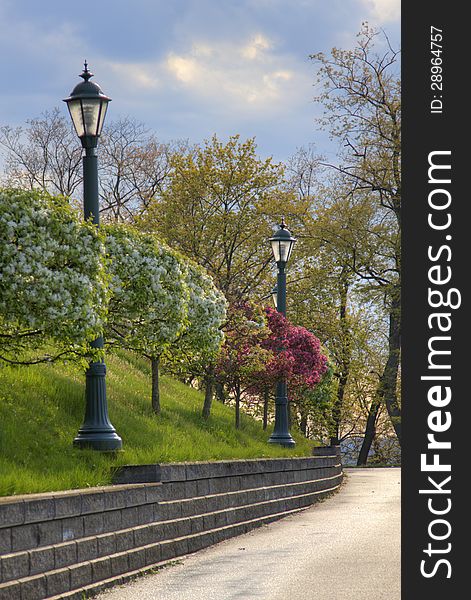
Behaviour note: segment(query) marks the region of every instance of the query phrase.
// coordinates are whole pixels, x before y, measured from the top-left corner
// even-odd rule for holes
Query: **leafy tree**
[[[187,261],[186,282],[189,292],[187,324],[174,341],[166,348],[163,358],[165,362],[165,367],[173,373],[203,380],[205,388],[205,398],[202,414],[205,419],[209,418],[212,403],[215,372],[215,360],[223,339],[222,327],[226,319],[227,303],[223,295],[215,286],[212,280],[203,269],[191,261]]]
[[[400,304],[401,262],[400,258],[401,188],[400,158],[401,122],[400,83],[397,71],[398,52],[392,49],[385,34],[375,31],[365,23],[358,37],[357,46],[352,50],[333,49],[329,57],[321,53],[310,56],[318,66],[317,84],[322,87],[317,99],[326,109],[321,121],[334,138],[344,141],[344,149],[338,165],[329,165],[338,172],[349,189],[349,193],[338,199],[323,212],[324,237],[342,244],[350,253],[349,267],[368,287],[372,298],[383,302],[389,318],[388,356],[380,378],[379,387],[398,439],[400,439],[400,406],[397,391],[400,355],[400,335],[401,321]],[[337,227],[342,215],[347,210],[353,215],[358,207],[357,227],[347,230]],[[377,53],[376,47],[382,44],[382,49]]]
[[[268,267],[272,260],[266,240],[283,213],[294,222],[305,208],[304,203],[296,203],[294,195],[282,190],[283,170],[282,165],[273,163],[272,159],[260,159],[256,153],[256,145],[253,138],[242,142],[236,134],[225,144],[214,137],[203,144],[183,153],[175,153],[170,161],[172,169],[167,187],[150,204],[147,212],[139,223],[144,229],[157,232],[165,241],[204,267],[213,278],[217,286],[231,302],[245,299],[256,291],[261,296],[266,295]]]
[[[106,340],[110,344],[135,351],[151,361],[152,375],[152,406],[157,415],[161,412],[159,386],[159,364],[160,358],[166,347],[176,339],[186,326],[188,310],[188,288],[186,282],[186,266],[181,258],[153,236],[140,233],[127,226],[114,224],[105,226],[107,251],[110,257],[111,295],[109,309]]]
[[[216,371],[219,378],[235,401],[235,427],[240,428],[240,406],[243,395],[248,391],[253,390],[266,363],[270,361],[272,354],[268,349],[262,348],[261,343],[269,334],[263,312],[255,304],[243,301],[230,305],[227,321],[225,325],[225,339],[217,360]]]
[[[59,358],[81,360],[85,366],[97,350],[90,348],[90,342],[102,333],[106,314],[108,295],[105,257],[103,236],[93,224],[81,222],[63,198],[54,198],[43,192],[12,189],[1,189],[0,197],[0,363],[27,364],[55,360]]]

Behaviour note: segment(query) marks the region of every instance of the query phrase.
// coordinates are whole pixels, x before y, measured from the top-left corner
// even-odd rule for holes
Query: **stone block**
[[[137,487],[133,487],[129,488],[128,492],[126,495],[126,507],[139,506],[146,503],[146,490],[145,486],[141,486]]]
[[[161,560],[161,544],[156,544],[145,547],[145,565],[151,565],[156,563]]]
[[[24,523],[33,523],[41,521],[53,520],[55,516],[55,507],[54,496],[49,496],[51,497],[34,500],[24,500],[25,519]]]
[[[121,514],[122,512],[122,523],[126,525],[126,527],[133,527],[139,525],[139,507],[135,506],[134,507],[130,507],[122,509]]]
[[[132,571],[140,569],[146,566],[146,550],[144,547],[143,549],[139,549],[128,552],[128,558],[129,570]],[[158,560],[154,561],[158,563]]]
[[[134,530],[125,530],[123,531],[117,531],[115,535],[116,544],[116,548],[117,552],[125,551],[126,550],[131,549],[135,546],[134,539]]]
[[[92,581],[92,568],[90,562],[84,562],[70,567],[69,566],[70,580],[70,589],[72,590],[89,585]]]
[[[160,501],[162,498],[162,484],[160,483],[158,484],[151,484],[145,487],[146,497],[146,502],[151,503]]]
[[[64,518],[77,516],[81,514],[82,504],[82,498],[81,494],[73,493],[58,495],[54,497],[55,511],[55,518]]]
[[[128,556],[127,553],[122,553],[114,555],[110,558],[111,568],[111,576],[119,575],[125,573],[129,570]]]
[[[185,481],[187,478],[186,468],[186,464],[160,464],[161,476],[161,481],[166,482]]]
[[[202,480],[198,480],[197,483],[197,496],[205,496],[210,494],[210,490],[209,481],[208,479],[204,479]]]
[[[83,515],[83,535],[88,536],[95,535],[103,533],[104,529],[103,522],[103,513],[94,513],[90,514]]]
[[[62,520],[62,541],[67,541],[83,537],[84,535],[84,521],[83,517],[73,517]]]
[[[161,561],[170,560],[176,557],[188,554],[188,542],[186,539],[177,540],[168,542],[161,543]]]
[[[138,507],[138,520],[139,524],[143,524],[152,523],[154,520],[154,504],[143,504]]]
[[[54,565],[52,568],[57,570],[57,569],[74,564],[77,560],[80,561],[85,559],[77,559],[77,542],[68,542],[60,544],[54,546]]]
[[[104,557],[91,562],[92,568],[92,578],[93,582],[98,582],[111,577],[111,562],[109,557]]]
[[[2,554],[9,553],[11,550],[11,528],[0,528],[0,555]]]
[[[21,599],[21,586],[20,582],[16,581],[11,581],[6,583],[0,583],[0,600],[6,600]]]
[[[114,534],[106,533],[108,534],[99,535],[96,537],[97,541],[97,545],[98,557],[108,556],[116,552],[116,540]]]
[[[21,582],[21,600],[41,600],[46,597],[47,592],[46,585],[46,579],[44,575],[39,575],[34,577],[26,579]]]
[[[94,491],[92,492],[82,492],[82,506],[81,513],[84,514],[97,513],[101,512],[105,510],[105,495],[103,491],[98,492]]]
[[[59,594],[67,592],[70,590],[70,571],[67,569],[61,569],[59,570],[53,570],[45,574],[46,582],[47,596],[59,595]]]
[[[11,527],[16,525],[20,525],[24,523],[24,516],[25,512],[24,507],[24,501],[16,501],[6,500],[0,497],[0,528],[7,527]]]
[[[39,542],[38,524],[29,524],[12,528],[12,551],[14,552],[31,549],[37,547]]]
[[[121,509],[126,507],[127,486],[121,486],[116,488],[109,488],[104,491],[104,507],[106,511],[111,510]]]
[[[53,520],[51,521],[41,522],[37,524],[39,540],[39,545],[42,546],[47,545],[51,545],[62,542],[62,537],[63,533],[62,528],[62,520]]]
[[[113,484],[131,484],[138,483],[159,482],[161,479],[161,468],[159,464],[150,464],[148,465],[131,465],[120,467],[116,470],[113,476]]]
[[[29,552],[30,562],[30,575],[34,575],[40,573],[44,573],[55,568],[54,548],[50,546],[49,547],[41,548],[36,549]]]
[[[113,532],[118,530],[123,527],[127,527],[127,524],[122,522],[122,515],[121,510],[112,510],[110,511],[106,511],[102,513],[103,521],[103,532]]]
[[[133,547],[139,547],[144,546],[155,543],[161,539],[161,532],[159,532],[157,528],[150,526],[145,526],[143,527],[138,527],[134,529],[134,536]]]
[[[29,571],[30,565],[28,552],[18,553],[5,555],[1,557],[2,569],[2,576],[4,581],[15,580],[20,578],[29,576]]]
[[[76,544],[77,554],[77,562],[83,562],[92,560],[98,557],[98,546],[96,538],[92,536],[92,538],[77,540]]]

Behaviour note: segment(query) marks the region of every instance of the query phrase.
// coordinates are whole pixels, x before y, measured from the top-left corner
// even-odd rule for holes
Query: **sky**
[[[400,42],[400,0],[82,0],[78,2],[59,0],[0,0],[0,54],[2,58],[0,89],[0,125],[20,125],[57,105],[68,115],[66,105],[60,101],[74,89],[86,58],[97,82],[111,99],[106,120],[127,116],[142,122],[164,142],[183,138],[197,144],[215,134],[223,140],[237,133],[243,138],[255,136],[259,154],[285,161],[300,147],[312,145],[316,151],[328,157],[335,154],[336,148],[315,121],[322,109],[313,101],[315,67],[308,55],[320,52],[328,53],[332,47],[351,48],[362,22],[384,29],[396,49]]]

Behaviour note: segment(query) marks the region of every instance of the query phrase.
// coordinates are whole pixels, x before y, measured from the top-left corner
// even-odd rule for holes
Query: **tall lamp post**
[[[84,149],[83,164],[84,198],[84,219],[91,219],[94,224],[99,225],[98,167],[96,149],[103,125],[108,104],[111,99],[104,94],[99,86],[90,80],[93,75],[88,69],[85,61],[83,73],[79,76],[84,80],[76,85],[69,97],[64,100],[67,104],[74,127]],[[78,447],[86,447],[102,451],[113,451],[122,448],[122,440],[117,434],[109,419],[106,394],[106,366],[104,361],[90,362],[86,375],[86,405],[84,421],[73,443]],[[90,344],[95,348],[103,348],[105,343],[101,335]]]
[[[278,268],[276,291],[276,310],[286,316],[286,275],[285,268],[296,240],[287,228],[282,218],[282,222],[278,230],[270,240],[271,245],[274,258]],[[276,385],[275,410],[275,423],[274,430],[268,441],[274,443],[289,447],[295,446],[295,442],[289,432],[288,406],[287,385],[286,380],[279,380]]]

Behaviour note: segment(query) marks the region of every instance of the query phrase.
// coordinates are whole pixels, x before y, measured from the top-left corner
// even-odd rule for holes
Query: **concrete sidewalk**
[[[164,569],[159,574],[146,576],[128,584],[103,593],[99,596],[100,600],[337,600],[400,600],[400,468],[385,469],[346,469],[347,481],[337,495],[296,515],[180,559],[179,563]]]

